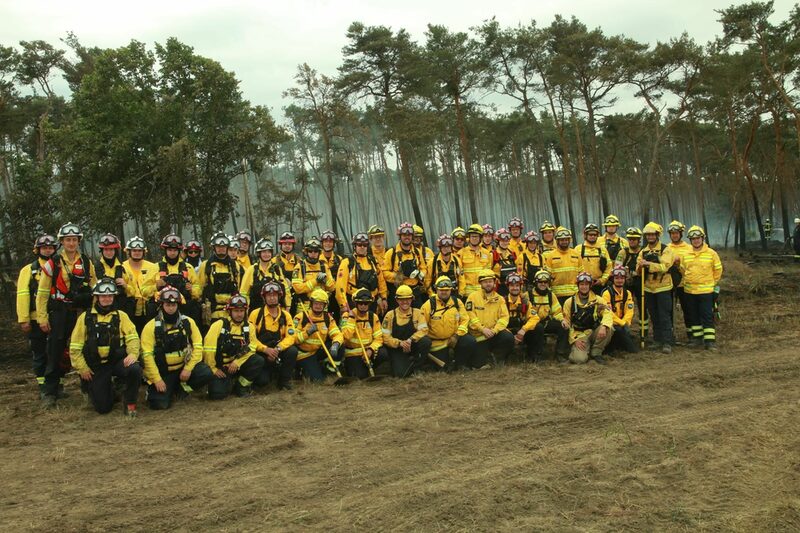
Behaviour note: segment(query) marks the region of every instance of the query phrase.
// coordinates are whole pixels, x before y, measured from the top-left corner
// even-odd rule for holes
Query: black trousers
[[[683,317],[688,339],[692,339],[693,332],[691,328],[692,324],[691,324],[689,319],[689,315],[692,311],[687,312],[687,307],[689,304],[687,300],[687,295],[685,292],[684,287],[675,287],[674,293],[683,312]],[[673,318],[673,325],[674,323],[674,316]]]
[[[671,290],[657,293],[645,292],[645,305],[653,327],[653,335],[654,341],[658,344],[674,344],[673,326],[672,321],[673,309],[672,311],[673,300]]]
[[[51,330],[47,339],[47,355],[44,376],[44,394],[51,396],[56,396],[60,382],[65,372],[65,353],[78,316],[79,310],[61,302],[51,300],[49,303],[48,318]]]
[[[279,358],[275,361],[269,361],[263,353],[257,353],[253,356],[264,359],[264,365],[261,371],[254,381],[254,385],[258,387],[265,387],[271,382],[277,382],[278,387],[282,387],[291,383],[297,363],[298,350],[296,346],[292,346],[280,353]]]
[[[637,353],[639,350],[639,342],[638,335],[634,336],[628,326],[614,326],[614,333],[606,347],[606,353],[615,350],[620,350],[629,353]]]
[[[480,368],[490,362],[490,353],[493,354],[495,359],[499,362],[505,363],[514,346],[514,336],[509,330],[502,330],[493,337],[477,342],[473,357],[470,361],[471,368]]]
[[[250,384],[257,379],[263,368],[265,362],[264,358],[254,354],[244,362],[235,374],[227,374],[222,378],[213,376],[208,385],[208,397],[212,400],[221,400],[227,398],[233,389],[240,390],[250,387]]]
[[[415,370],[419,370],[428,365],[433,364],[428,358],[431,346],[431,339],[426,336],[412,343],[410,352],[406,353],[400,348],[389,348],[385,346],[379,351],[384,350],[390,361],[392,375],[399,378],[407,377]]]
[[[29,346],[32,354],[32,369],[41,390],[44,390],[44,378],[47,365],[47,342],[48,336],[39,327],[37,322],[30,321],[31,329],[28,335]]]
[[[685,294],[686,304],[684,311],[690,324],[691,338],[697,340],[701,339],[706,342],[716,342],[714,318],[714,292],[705,294]]]
[[[554,319],[549,319],[544,321],[540,321],[535,328],[527,332],[522,340],[525,345],[526,355],[529,360],[539,361],[543,359],[544,355],[545,339],[545,334],[553,334],[557,336],[556,351],[557,355],[568,355],[569,351],[568,336],[568,330],[564,329],[559,321]]]
[[[107,414],[112,410],[114,401],[114,386],[112,378],[117,377],[125,382],[124,400],[126,404],[135,404],[137,400],[142,378],[142,369],[137,361],[126,368],[122,359],[112,363],[100,364],[93,372],[91,381],[86,382],[88,395],[95,410],[101,414]]]
[[[146,314],[145,315],[133,316],[129,316],[136,329],[137,333],[141,338],[141,334],[144,326],[153,318]]]
[[[181,394],[182,389],[181,385],[180,376],[181,370],[176,370],[161,376],[166,385],[166,391],[162,393],[157,390],[154,384],[148,385],[147,398],[149,407],[154,410],[160,410],[167,409],[171,406],[173,397],[177,394]],[[186,383],[190,387],[195,390],[199,389],[207,385],[213,377],[210,367],[201,361],[193,369]]]

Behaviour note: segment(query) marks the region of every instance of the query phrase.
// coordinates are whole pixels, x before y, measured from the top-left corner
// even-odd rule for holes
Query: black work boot
[[[710,351],[717,352],[718,350],[714,341],[705,341],[704,345],[704,349]]]
[[[601,365],[606,365],[608,364],[606,359],[605,358],[602,354],[597,354],[599,355],[593,355],[592,357],[595,361],[597,363]]]

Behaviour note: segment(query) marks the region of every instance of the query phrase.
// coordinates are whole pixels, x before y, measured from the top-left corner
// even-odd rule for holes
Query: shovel
[[[369,357],[366,352],[366,350],[358,331],[358,323],[356,323],[355,328],[356,336],[358,340],[362,353],[363,358],[368,368],[369,376],[365,381],[371,382],[375,382],[383,380],[387,376],[381,375],[376,375],[373,367]]]

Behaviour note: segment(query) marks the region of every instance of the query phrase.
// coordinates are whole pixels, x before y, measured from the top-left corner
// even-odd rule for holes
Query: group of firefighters
[[[56,236],[40,235],[34,243],[35,260],[23,267],[18,278],[17,307],[19,327],[28,335],[41,402],[50,409],[64,396],[63,377],[71,367],[80,375],[82,390],[98,413],[111,412],[116,396],[122,395],[124,414],[135,417],[140,385],[147,383],[146,401],[151,409],[166,409],[176,400],[204,387],[210,399],[252,395],[252,387],[289,389],[297,377],[320,383],[329,375],[365,378],[383,370],[400,379],[425,369],[480,369],[507,361],[518,346],[523,360],[544,362],[547,335],[555,336],[555,358],[561,363],[606,363],[605,355],[618,351],[637,352],[652,328],[650,348],[670,354],[673,344],[673,297],[681,304],[689,344],[715,351],[714,305],[723,269],[718,254],[706,245],[704,229],[674,221],[666,227],[670,242],[662,243],[663,227],[654,222],[620,232],[620,219],[610,214],[601,227],[587,223],[581,244],[575,244],[571,231],[545,221],[537,231],[527,231],[517,216],[501,229],[475,224],[438,236],[436,253],[426,246],[423,228],[404,222],[397,229],[398,243],[387,249],[385,231],[376,225],[352,237],[352,256],[336,254],[337,236],[329,229],[305,241],[298,256],[293,233],[280,234],[277,255],[272,242],[243,230],[233,236],[214,234],[206,260],[200,242],[169,233],[161,242],[162,255],[156,264],[145,259],[148,247],[139,236],[125,242],[123,261],[120,240],[110,232],[99,239],[99,259],[93,261],[81,251],[82,230],[72,222],[62,225]],[[632,326],[636,308],[639,314],[639,329]]]

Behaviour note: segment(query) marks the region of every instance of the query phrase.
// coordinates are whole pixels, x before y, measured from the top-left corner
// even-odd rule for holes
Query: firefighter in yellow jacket
[[[142,371],[139,362],[140,342],[134,325],[125,312],[114,309],[114,297],[117,291],[117,286],[113,278],[103,278],[94,286],[92,294],[96,297],[92,308],[81,314],[78,318],[70,340],[69,351],[73,367],[86,385],[89,398],[95,410],[102,415],[112,411],[114,400],[114,390],[112,378],[117,377],[125,383],[124,402],[124,414],[130,417],[136,417],[136,404],[142,377]]]
[[[52,255],[42,266],[36,298],[37,321],[42,332],[48,335],[47,342],[47,361],[45,371],[44,395],[42,399],[42,406],[47,409],[55,407],[57,398],[62,396],[63,386],[62,378],[69,363],[63,358],[79,313],[83,310],[90,308],[93,302],[92,288],[96,282],[94,266],[88,257],[80,252],[79,248],[83,233],[77,225],[67,221],[59,230],[57,236],[61,246],[60,250]]]
[[[620,220],[616,215],[610,214],[605,219],[603,225],[606,232],[597,239],[597,245],[604,248],[612,262],[615,261],[620,251],[628,244],[626,239],[618,234],[620,224]]]
[[[98,245],[100,253],[100,257],[95,263],[95,269],[97,277],[109,277],[115,280],[118,287],[118,293],[116,297],[115,305],[120,309],[124,311],[130,316],[134,314],[134,309],[131,304],[135,303],[133,299],[128,298],[126,291],[129,280],[129,276],[124,268],[119,256],[119,251],[121,248],[121,244],[117,236],[110,233],[106,233],[100,237]]]
[[[255,355],[257,345],[255,335],[250,326],[247,315],[248,305],[243,295],[237,294],[231,296],[226,307],[226,316],[216,321],[210,326],[203,343],[204,360],[214,374],[208,386],[208,399],[213,400],[221,400],[227,398],[232,392],[239,397],[248,397],[252,395],[252,383],[258,378],[265,364],[264,359]]]
[[[674,265],[674,257],[672,251],[659,241],[663,228],[657,223],[651,222],[644,227],[642,232],[646,242],[640,253],[637,268],[645,278],[645,306],[653,330],[654,348],[659,349],[664,353],[671,354],[674,341],[672,318],[673,306],[672,291],[673,287],[669,269]]]
[[[557,246],[555,249],[545,252],[543,256],[545,267],[551,275],[551,290],[562,306],[567,299],[577,292],[576,279],[582,268],[582,260],[580,254],[570,247],[572,236],[571,230],[561,227],[554,233]]]
[[[325,377],[321,362],[327,359],[325,351],[327,349],[332,358],[338,362],[339,358],[339,350],[343,340],[342,332],[326,309],[330,298],[324,290],[316,290],[309,296],[310,304],[309,309],[301,308],[294,319],[295,342],[298,349],[297,364],[304,377],[314,382],[322,382]]]
[[[242,270],[245,270],[254,264],[250,254],[250,250],[253,242],[253,234],[247,229],[243,229],[236,233],[235,238],[239,245],[236,259],[241,266]]]
[[[364,288],[370,291],[374,301],[373,309],[385,313],[388,306],[386,300],[388,293],[386,283],[381,271],[381,264],[369,253],[369,239],[366,233],[357,233],[352,238],[353,255],[345,258],[341,261],[336,279],[335,296],[342,316],[350,311],[353,306],[352,298],[359,289]]]
[[[686,304],[683,312],[689,315],[689,321],[692,333],[692,342],[697,346],[704,345],[705,349],[716,351],[716,338],[713,313],[715,295],[718,293],[719,282],[723,272],[722,264],[718,254],[705,243],[705,232],[700,226],[693,226],[688,230],[688,235],[692,249],[684,255],[680,263],[681,272],[683,276]]]
[[[410,287],[415,294],[414,306],[419,308],[426,295],[426,284],[427,265],[421,251],[413,245],[413,227],[408,221],[400,224],[397,230],[399,241],[395,247],[386,251],[382,271],[389,293],[389,308],[393,308],[396,304],[393,298],[397,287],[404,284]]]
[[[265,364],[260,374],[254,381],[255,387],[264,387],[275,381],[279,390],[290,390],[298,354],[293,319],[286,309],[281,309],[281,303],[284,299],[284,287],[273,280],[263,285],[261,299],[264,305],[251,311],[249,318],[250,325],[255,337],[257,357],[263,357]]]
[[[533,288],[536,273],[544,268],[544,263],[543,256],[540,245],[540,237],[538,233],[531,230],[525,234],[524,239],[526,247],[524,251],[518,255],[516,262],[517,272],[523,277],[523,281],[529,289]]]
[[[469,334],[469,316],[463,302],[452,294],[454,288],[451,280],[445,276],[441,276],[435,281],[436,294],[428,299],[420,309],[422,315],[428,322],[428,335],[431,340],[431,353],[446,364],[450,364],[449,348],[454,350],[456,364],[460,367],[467,366],[476,349],[476,342],[474,337]]]
[[[320,259],[321,249],[321,244],[316,237],[310,237],[304,245],[304,258],[299,260],[294,270],[292,278],[292,286],[295,296],[296,305],[307,304],[309,295],[315,290],[320,289],[330,294],[334,291],[335,286],[334,275]]]
[[[483,233],[482,238],[482,242],[481,246],[488,252],[493,252],[496,246],[495,239],[495,231],[493,227],[489,224],[482,224]]]
[[[462,250],[463,250],[466,244],[467,235],[465,230],[460,226],[453,229],[450,235],[453,240],[453,253],[459,257]]]
[[[593,279],[593,291],[599,295],[607,283],[610,276],[613,263],[604,246],[598,245],[599,229],[596,224],[588,223],[584,229],[584,242],[575,248],[582,260],[582,270],[589,273]]]
[[[613,314],[613,325],[614,333],[606,348],[607,352],[619,349],[629,353],[635,353],[639,351],[638,343],[633,337],[631,329],[635,306],[633,294],[625,287],[628,273],[624,266],[618,265],[612,269],[612,284],[606,288],[602,294],[603,298]]]
[[[181,313],[179,308],[182,298],[180,291],[175,287],[168,285],[161,288],[158,294],[159,308],[154,319],[148,322],[144,327],[141,338],[142,359],[145,377],[148,383],[147,398],[149,407],[154,410],[168,409],[171,405],[174,397],[184,398],[192,391],[207,386],[213,375],[209,366],[203,362],[203,337],[195,321],[190,317]]]
[[[492,269],[496,275],[499,281],[498,293],[502,296],[507,295],[506,279],[509,274],[517,272],[517,254],[511,248],[511,236],[507,229],[501,228],[497,230],[497,247],[493,250],[489,252],[492,256]]]
[[[453,251],[453,240],[451,236],[443,233],[437,240],[437,244],[438,252],[432,261],[428,262],[427,269],[431,280],[435,280],[442,276],[446,276],[453,282],[454,290],[454,294],[457,296],[463,293],[465,285],[463,272],[459,258]],[[429,296],[434,296],[436,288],[431,286],[429,290]]]
[[[555,239],[555,235],[557,228],[549,221],[545,220],[540,227],[539,231],[541,238],[541,249],[543,253],[557,248],[557,244]]]
[[[523,235],[524,225],[523,221],[518,217],[513,217],[508,224],[508,229],[511,235],[510,244],[511,250],[516,254],[522,253],[525,248],[522,235]]]
[[[379,265],[383,264],[384,257],[386,252],[385,240],[385,230],[381,227],[377,225],[371,225],[368,229],[368,236],[370,245],[369,250],[370,254],[377,260]]]
[[[431,261],[434,256],[433,251],[424,244],[424,239],[425,237],[424,230],[421,226],[414,224],[412,227],[414,232],[413,236],[412,241],[415,247],[419,250],[423,257],[426,264]]]
[[[211,244],[213,252],[200,266],[198,280],[200,286],[204,309],[203,321],[207,327],[216,320],[228,317],[227,306],[232,295],[239,293],[239,286],[241,281],[238,276],[239,264],[230,258],[227,253],[230,242],[228,236],[218,231],[211,239]]]
[[[144,283],[142,290],[143,295],[153,307],[157,307],[158,294],[165,286],[170,286],[178,290],[181,295],[180,309],[182,315],[190,317],[198,324],[201,319],[201,301],[202,290],[193,267],[182,259],[181,254],[183,247],[182,239],[177,234],[168,234],[162,240],[160,246],[164,254],[161,260],[156,263],[156,268],[152,269]]]
[[[595,294],[591,289],[593,281],[590,274],[583,272],[576,277],[578,292],[567,300],[563,308],[564,320],[563,324],[565,328],[569,328],[569,341],[572,346],[569,358],[570,363],[587,363],[590,357],[600,364],[607,364],[602,354],[613,334],[613,314],[603,299]]]
[[[482,368],[490,363],[490,352],[498,362],[505,363],[514,347],[514,336],[507,328],[509,321],[509,313],[505,300],[496,290],[497,277],[491,269],[484,269],[478,276],[481,289],[472,293],[467,299],[465,306],[470,318],[470,333],[476,338],[476,348],[466,364],[473,368]]]
[[[413,291],[407,286],[403,285],[397,288],[395,297],[399,306],[385,314],[382,324],[383,346],[381,350],[385,351],[390,363],[393,377],[406,378],[415,368],[420,369],[430,364],[428,357],[431,346],[431,339],[427,336],[428,330],[427,319],[423,316],[421,311],[412,307]]]
[[[381,363],[378,359],[379,351],[383,344],[383,336],[380,319],[371,309],[372,303],[372,297],[369,291],[365,289],[360,289],[353,298],[355,306],[348,317],[344,318],[341,330],[343,338],[344,350],[344,365],[347,376],[363,379],[369,376],[368,366],[374,366]]]
[[[284,292],[284,298],[281,303],[288,310],[291,304],[290,296],[291,280],[287,280],[283,275],[283,271],[277,264],[272,261],[274,246],[269,239],[263,238],[258,241],[255,246],[256,261],[244,273],[239,290],[247,298],[250,308],[254,310],[263,307],[264,303],[261,296],[263,287],[268,283],[272,281],[281,286]]]
[[[478,280],[479,274],[484,270],[492,268],[493,260],[493,256],[481,247],[481,238],[483,230],[479,224],[473,224],[467,229],[468,245],[460,251],[460,257],[462,268],[464,275],[464,291],[458,296],[465,299],[473,292],[480,290],[480,284]]]
[[[136,327],[137,331],[140,335],[144,326],[149,320],[147,304],[148,298],[145,292],[145,283],[157,266],[144,258],[147,250],[144,240],[137,236],[135,236],[128,240],[124,250],[129,257],[122,263],[128,278],[128,282],[126,286],[126,294],[132,301],[130,318]]]
[[[685,225],[677,220],[673,220],[667,228],[670,240],[667,245],[673,255],[673,265],[669,270],[672,279],[673,287],[673,299],[677,298],[679,304],[682,310],[686,309],[687,303],[685,297],[684,285],[680,268],[681,261],[685,254],[693,248],[682,239],[685,232]],[[687,335],[687,339],[692,343],[693,333],[688,318],[687,313],[684,311],[684,323]]]
[[[40,329],[37,317],[36,298],[42,267],[55,252],[57,244],[56,238],[51,235],[45,234],[36,238],[33,248],[33,252],[37,257],[30,263],[25,265],[20,271],[17,282],[17,295],[16,299],[17,321],[23,333],[27,335],[33,363],[33,371],[36,378],[40,394],[40,400],[44,398],[44,378],[47,361],[47,335]]]
[[[563,311],[558,299],[550,289],[551,275],[547,270],[539,270],[534,277],[534,287],[527,292],[527,298],[530,308],[530,320],[523,325],[522,330],[517,332],[517,339],[525,343],[528,359],[538,363],[546,361],[544,350],[546,341],[545,334],[556,335],[555,353],[559,363],[566,363],[569,351],[568,336],[568,331],[563,325]]]

